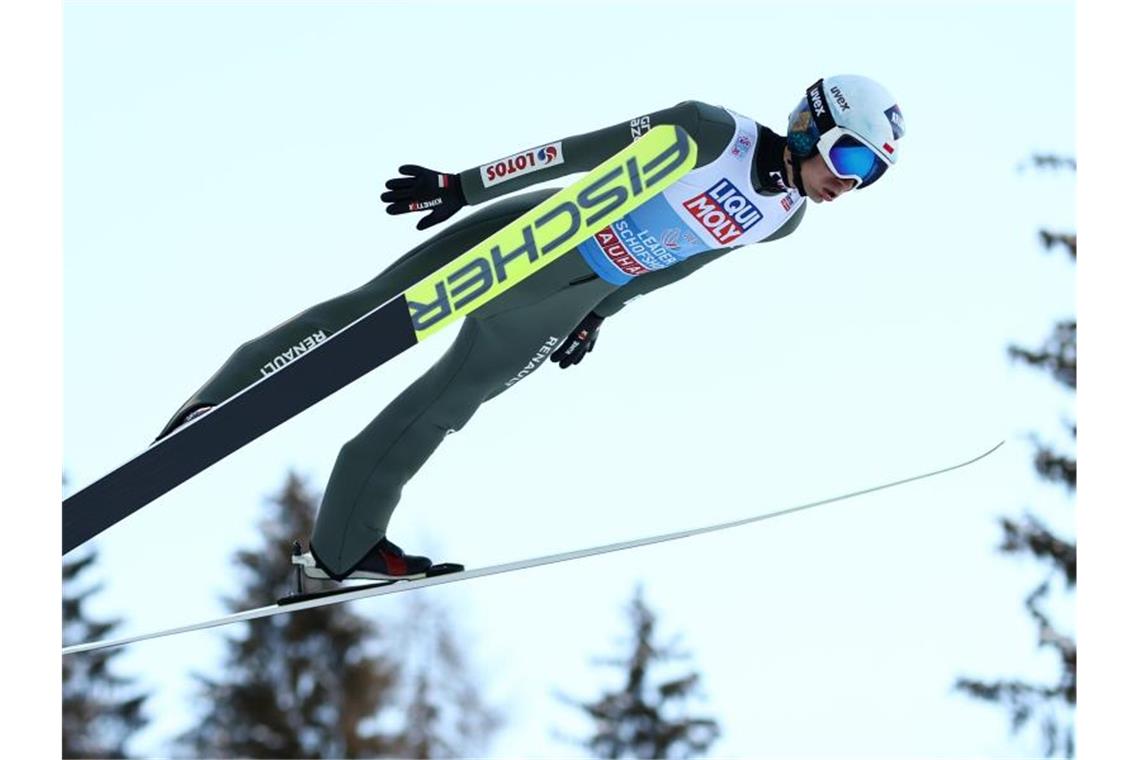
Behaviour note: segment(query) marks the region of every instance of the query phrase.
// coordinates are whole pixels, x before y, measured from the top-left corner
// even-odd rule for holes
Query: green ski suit
[[[384,535],[404,486],[449,433],[461,430],[478,408],[539,367],[554,349],[591,311],[604,318],[614,315],[629,300],[681,279],[731,249],[722,247],[635,278],[621,286],[602,280],[577,252],[569,252],[466,318],[454,343],[428,371],[405,390],[340,451],[323,498],[311,544],[314,555],[332,574],[346,575]],[[169,432],[194,408],[218,404],[260,378],[262,369],[289,347],[329,336],[429,274],[555,193],[556,189],[531,191],[498,201],[459,220],[407,253],[364,286],[310,308],[266,333],[240,346],[223,366],[181,407],[162,434]],[[484,186],[478,166],[459,174],[466,203],[476,205],[539,182],[589,170],[636,139],[642,125],[678,124],[698,143],[698,168],[719,156],[736,132],[733,119],[726,110],[690,100],[673,107],[590,133],[562,139],[562,163]],[[764,242],[789,234],[802,219],[802,207],[794,218]],[[754,188],[762,185],[761,169],[752,166]],[[780,138],[765,130],[766,139]]]

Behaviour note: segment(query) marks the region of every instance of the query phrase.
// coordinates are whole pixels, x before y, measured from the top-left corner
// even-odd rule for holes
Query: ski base
[[[332,589],[308,592],[301,590],[290,594],[277,600],[277,606],[285,606],[311,600],[335,596],[344,594],[381,588],[398,583],[407,582],[436,576],[464,572],[466,566],[456,563],[440,563],[432,566],[422,574],[405,578],[381,580],[362,584],[348,585]]]
[[[560,563],[728,530],[785,516],[938,476],[967,467],[991,455],[1003,445],[1003,441],[977,456],[950,466],[849,492],[731,521],[663,534],[647,536],[610,544],[519,560],[498,565],[466,570],[437,572],[435,576],[391,583],[384,581],[374,584],[335,589],[301,600],[291,597],[287,603],[247,610],[222,617],[152,632],[67,646],[61,651],[64,655],[123,646],[132,643],[237,623],[295,611],[389,594],[409,591],[459,581],[464,581]]]

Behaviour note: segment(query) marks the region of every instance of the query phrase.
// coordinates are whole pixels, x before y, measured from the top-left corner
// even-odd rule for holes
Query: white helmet
[[[871,79],[855,75],[840,75],[819,80],[807,89],[806,95],[789,116],[787,142],[795,164],[819,151],[832,173],[841,178],[855,180],[857,189],[870,185],[897,162],[897,142],[905,132],[905,123],[897,102],[886,89]]]

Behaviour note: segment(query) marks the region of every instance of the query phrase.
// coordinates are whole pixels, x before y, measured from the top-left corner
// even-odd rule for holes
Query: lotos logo
[[[409,289],[404,294],[418,340],[443,327],[455,317],[475,309],[518,281],[528,276],[551,260],[549,254],[557,255],[587,238],[602,220],[612,213],[620,214],[642,195],[659,193],[658,185],[672,181],[692,168],[696,161],[695,144],[682,129],[664,127],[660,136],[651,134],[625,152],[599,166],[608,169],[575,193],[575,184],[553,196]]]
[[[762,214],[728,179],[723,179],[709,190],[686,201],[684,207],[719,243],[727,244],[741,235],[763,218]]]
[[[830,91],[835,98],[837,103],[843,111],[850,110],[850,106],[846,100],[841,90],[838,86],[831,86]]]
[[[903,117],[897,104],[892,106],[884,112],[890,123],[894,139],[897,140],[905,134],[905,125]]]
[[[491,187],[518,175],[528,174],[552,166],[564,163],[561,141],[531,149],[480,167],[480,172],[484,187]]]

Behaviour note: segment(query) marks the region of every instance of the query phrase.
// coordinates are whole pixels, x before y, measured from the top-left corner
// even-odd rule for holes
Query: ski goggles
[[[841,179],[854,179],[856,188],[866,187],[873,183],[885,173],[889,165],[871,145],[854,132],[838,125],[831,112],[829,104],[823,92],[823,79],[807,89],[806,102],[813,115],[813,120],[820,136],[816,147],[831,172]]]
[[[856,135],[840,127],[835,127],[821,136],[818,146],[819,151],[830,171],[840,179],[854,179],[856,183],[855,188],[861,188],[871,185],[884,174],[889,166],[872,148]]]

